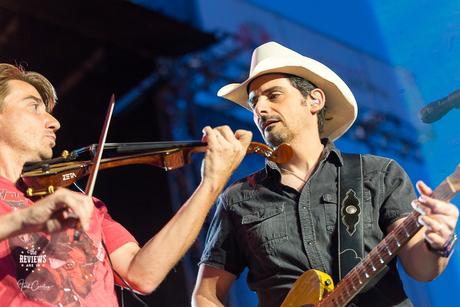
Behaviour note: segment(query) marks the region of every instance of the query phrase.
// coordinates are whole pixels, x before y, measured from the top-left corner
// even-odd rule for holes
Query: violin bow
[[[100,136],[95,155],[93,158],[89,176],[86,186],[85,190],[85,194],[90,197],[92,197],[99,168],[106,139],[107,134],[115,104],[115,97],[112,93],[109,104],[104,123]],[[79,240],[80,234],[79,228],[82,226],[78,223],[77,225],[77,229],[74,233],[74,240],[77,241]]]

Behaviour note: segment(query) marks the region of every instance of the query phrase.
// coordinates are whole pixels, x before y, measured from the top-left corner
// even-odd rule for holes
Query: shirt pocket
[[[374,219],[373,217],[374,215],[374,208],[372,200],[372,196],[371,191],[365,188],[363,191],[363,196],[364,206],[363,204],[364,212],[364,223],[366,228],[372,228]]]
[[[332,232],[335,230],[337,222],[337,195],[335,194],[326,193],[321,196],[320,202],[324,207],[324,208],[326,227],[327,231]]]
[[[288,239],[287,232],[287,226],[285,208],[285,203],[275,205],[272,205],[249,212],[242,216],[241,223],[250,249],[255,252],[263,250],[268,254],[273,254],[278,244]]]

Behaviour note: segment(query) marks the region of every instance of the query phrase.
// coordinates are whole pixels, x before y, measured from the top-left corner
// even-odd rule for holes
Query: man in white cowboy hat
[[[265,168],[254,174],[233,184],[220,197],[218,207],[209,231],[192,300],[194,306],[222,306],[231,285],[244,269],[248,268],[248,286],[259,295],[259,306],[280,306],[295,281],[306,270],[317,269],[327,273],[338,282],[338,214],[340,169],[344,167],[344,157],[332,142],[346,132],[357,117],[357,104],[351,91],[338,75],[321,63],[301,55],[275,42],[270,42],[257,47],[253,53],[249,78],[240,84],[230,84],[219,90],[218,94],[252,111],[255,122],[266,142],[272,146],[289,143],[293,150],[293,158],[286,164],[267,162]],[[399,258],[408,274],[418,280],[429,281],[439,275],[446,266],[456,238],[454,230],[458,219],[458,209],[452,204],[431,198],[432,191],[420,181],[416,185],[422,195],[416,202],[412,184],[403,169],[391,159],[362,154],[361,159],[362,212],[364,256],[413,210],[412,206],[424,212],[419,222],[425,226],[400,251]],[[387,272],[363,293],[359,294],[353,301],[361,306],[410,306],[393,260],[389,263]]]

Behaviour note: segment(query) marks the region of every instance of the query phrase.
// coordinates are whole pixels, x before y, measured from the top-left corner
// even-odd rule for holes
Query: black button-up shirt
[[[260,306],[279,306],[295,281],[304,271],[311,269],[321,270],[331,275],[336,283],[338,274],[337,239],[337,169],[343,165],[342,155],[332,143],[327,143],[324,150],[321,161],[300,192],[280,183],[281,173],[276,164],[267,161],[265,168],[254,174],[233,184],[221,195],[216,212],[207,236],[206,245],[200,263],[225,270],[237,276],[248,266],[248,282],[250,289],[257,292]],[[413,188],[407,175],[397,163],[390,159],[364,154],[363,159],[364,187],[363,193],[364,227],[364,242],[366,254],[383,239],[389,225],[398,219],[408,215],[412,210],[410,203],[416,197]],[[353,300],[360,306],[366,306],[372,302],[372,306],[412,306],[405,294],[393,260],[385,276],[370,290]]]

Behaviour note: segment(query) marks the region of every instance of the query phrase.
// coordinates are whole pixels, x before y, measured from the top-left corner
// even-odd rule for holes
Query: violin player
[[[56,103],[56,94],[52,85],[43,75],[8,64],[0,64],[0,275],[0,302],[5,306],[118,306],[114,285],[114,270],[135,290],[143,294],[154,291],[195,240],[208,212],[231,175],[241,162],[253,135],[249,131],[239,130],[233,133],[227,125],[215,128],[205,127],[203,139],[208,144],[203,160],[201,181],[193,194],[167,224],[141,248],[133,236],[121,225],[111,218],[104,203],[97,199],[63,188],[35,202],[26,197],[17,186],[24,164],[51,158],[60,123],[51,113]],[[77,225],[83,230],[78,240],[72,239]]]

